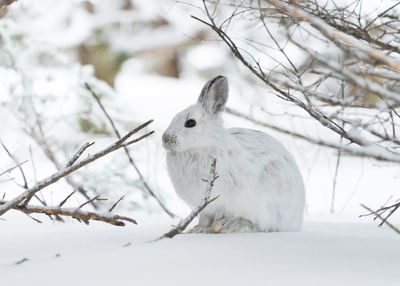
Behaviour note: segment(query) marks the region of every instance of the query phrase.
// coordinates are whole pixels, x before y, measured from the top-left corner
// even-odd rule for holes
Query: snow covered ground
[[[278,285],[364,285],[398,285],[398,279],[400,260],[400,237],[390,230],[378,228],[370,223],[343,222],[342,218],[330,218],[330,222],[309,220],[305,223],[303,231],[294,233],[266,233],[215,235],[183,234],[172,239],[150,242],[167,230],[171,221],[161,216],[142,216],[137,213],[138,225],[119,228],[98,223],[88,226],[74,222],[63,224],[47,222],[41,226],[22,216],[12,215],[12,221],[17,221],[20,227],[16,228],[14,224],[2,223],[0,242],[0,271],[1,285],[8,286],[33,285],[55,285],[59,286],[82,285]],[[30,259],[20,264],[15,264],[23,258]]]

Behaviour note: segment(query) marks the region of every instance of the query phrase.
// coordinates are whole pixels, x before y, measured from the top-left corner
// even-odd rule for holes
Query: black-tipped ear
[[[227,78],[221,75],[218,75],[212,79],[207,82],[203,88],[200,95],[198,99],[198,103],[200,103],[206,112],[215,114],[221,112],[224,108],[228,98],[229,89],[228,86],[228,82]]]

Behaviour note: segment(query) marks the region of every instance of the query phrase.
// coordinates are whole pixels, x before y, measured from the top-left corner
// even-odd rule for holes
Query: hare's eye
[[[190,128],[194,127],[195,125],[196,127],[196,121],[193,119],[188,119],[185,123],[185,127]]]

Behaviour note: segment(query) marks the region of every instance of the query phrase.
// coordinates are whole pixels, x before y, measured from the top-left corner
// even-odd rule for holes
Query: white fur
[[[227,82],[226,78],[219,76],[209,81],[203,90],[198,103],[177,114],[163,136],[164,146],[167,150],[167,164],[170,177],[178,195],[193,208],[198,206],[204,196],[207,184],[203,181],[208,177],[213,159],[217,159],[217,172],[219,176],[212,191],[212,196],[219,195],[220,197],[208,206],[201,214],[199,224],[193,231],[206,232],[219,232],[288,231],[299,230],[301,226],[305,201],[304,185],[301,175],[293,158],[279,142],[263,132],[241,128],[224,129],[220,115],[228,96]],[[192,128],[185,128],[185,122],[189,119],[193,119],[198,123]],[[210,106],[217,106],[214,110]],[[222,108],[217,103],[222,103]]]

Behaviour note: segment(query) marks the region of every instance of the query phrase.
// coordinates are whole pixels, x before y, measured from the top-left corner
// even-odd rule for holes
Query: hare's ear
[[[219,75],[208,81],[203,88],[200,95],[198,99],[198,103],[200,103],[205,111],[208,113],[216,114],[222,111],[227,101],[228,97],[228,81],[226,77]]]

